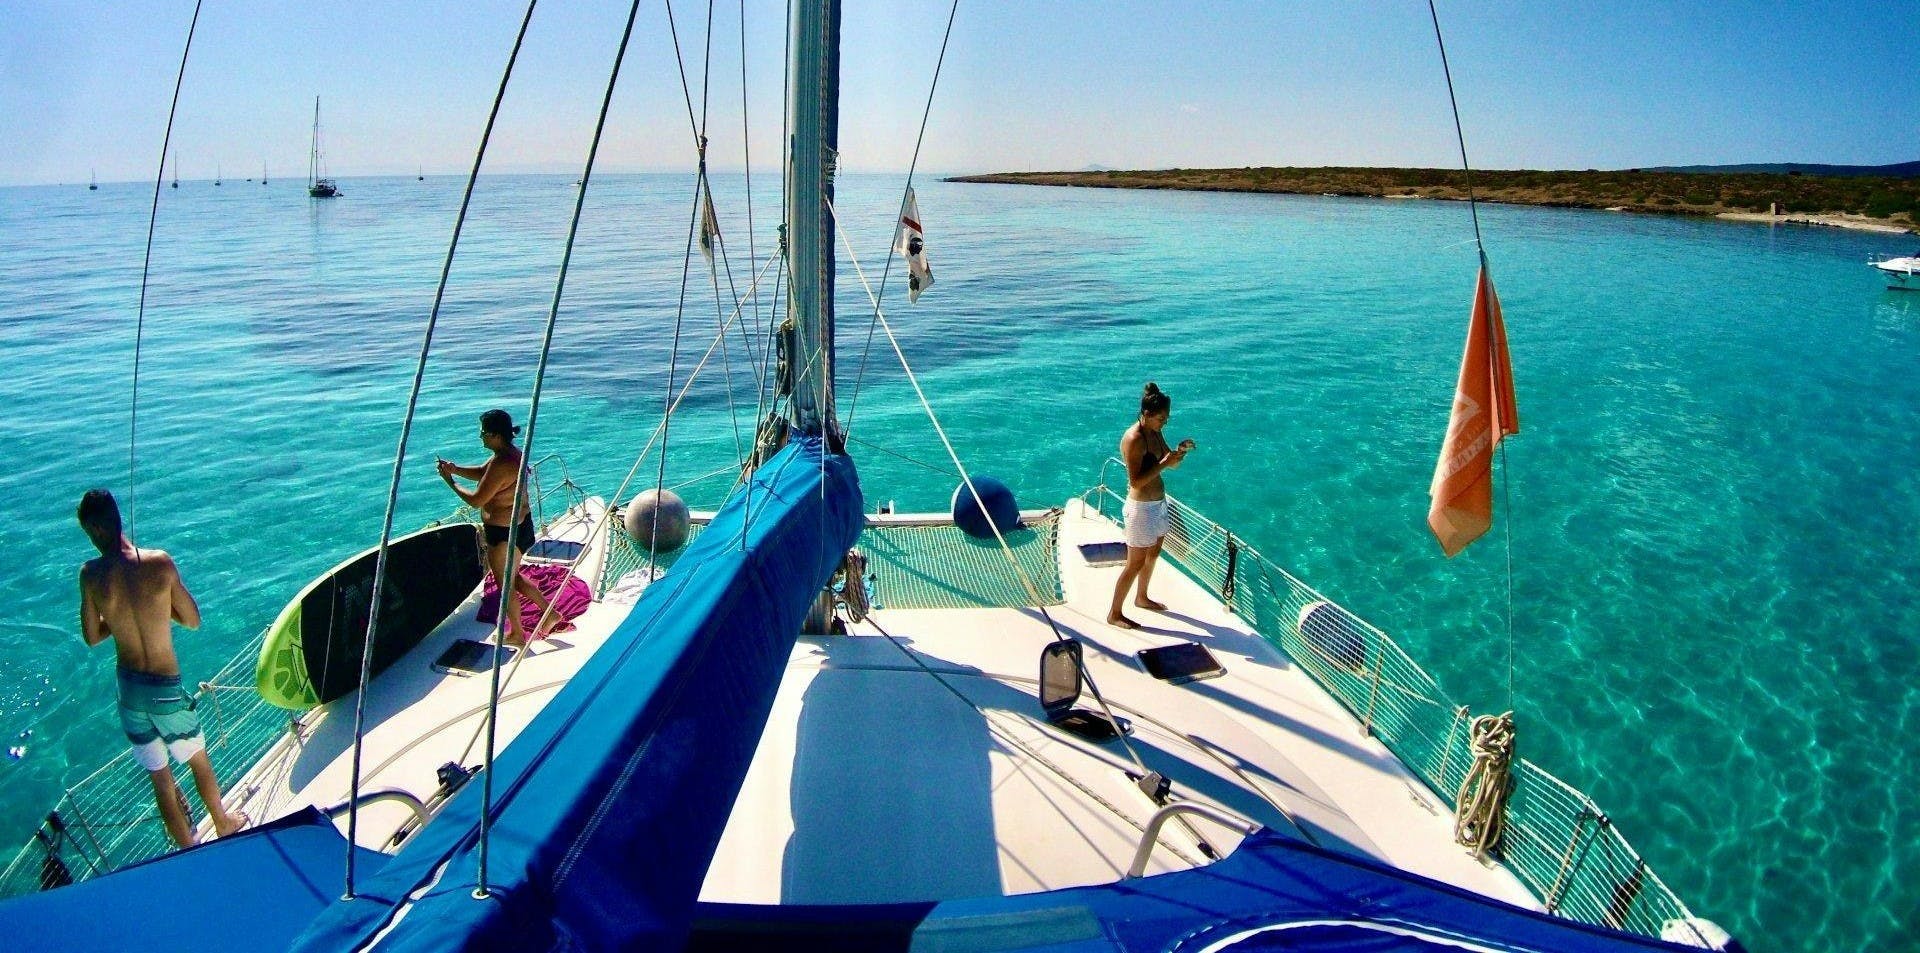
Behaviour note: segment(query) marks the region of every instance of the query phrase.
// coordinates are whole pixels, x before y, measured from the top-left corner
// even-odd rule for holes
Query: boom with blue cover
[[[797,437],[736,492],[670,572],[647,588],[623,625],[495,762],[488,898],[473,897],[481,806],[480,781],[470,782],[352,901],[336,904],[314,921],[293,948],[329,953],[359,948],[382,930],[381,950],[672,949],[683,941],[700,886],[745,775],[800,627],[863,525],[861,497],[851,459],[826,452],[818,437]]]

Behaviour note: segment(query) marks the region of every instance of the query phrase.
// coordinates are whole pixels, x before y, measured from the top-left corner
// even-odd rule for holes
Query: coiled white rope
[[[1512,711],[1497,715],[1480,715],[1470,725],[1470,746],[1473,753],[1473,761],[1457,792],[1455,800],[1455,841],[1461,845],[1473,848],[1476,857],[1483,857],[1500,846],[1506,822],[1506,805],[1513,787],[1511,772],[1515,741]]]

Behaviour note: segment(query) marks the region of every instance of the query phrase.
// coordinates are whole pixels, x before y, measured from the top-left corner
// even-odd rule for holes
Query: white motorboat
[[[1870,263],[1880,271],[1887,281],[1889,289],[1900,290],[1920,290],[1920,252],[1910,256],[1891,258]]]

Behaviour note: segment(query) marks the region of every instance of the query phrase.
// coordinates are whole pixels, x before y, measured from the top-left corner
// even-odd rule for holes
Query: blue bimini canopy
[[[481,780],[469,783],[377,876],[362,882],[360,898],[330,907],[297,939],[295,950],[334,952],[358,949],[379,934],[381,951],[606,949],[673,949],[685,938],[697,894],[755,750],[800,626],[863,526],[861,497],[851,459],[825,451],[819,438],[800,437],[756,471],[666,575],[648,587],[624,623],[495,762],[487,899],[473,897],[481,806]]]
[[[183,950],[243,953],[286,948],[317,913],[340,897],[346,841],[325,814],[312,808],[240,833],[55,890],[23,896],[0,903],[0,946],[14,953],[125,950]],[[357,862],[360,870],[377,871],[389,857],[360,847]]]

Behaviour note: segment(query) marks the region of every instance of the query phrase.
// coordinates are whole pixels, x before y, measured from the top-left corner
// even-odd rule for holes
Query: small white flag
[[[934,284],[934,278],[925,254],[924,236],[914,191],[909,187],[904,200],[897,233],[895,249],[906,261],[908,268],[909,301],[914,303],[922,293]]]
[[[700,249],[710,265],[714,262],[715,247],[720,235],[720,231],[714,209],[709,185],[703,179],[701,183],[701,213],[699,243]]]

